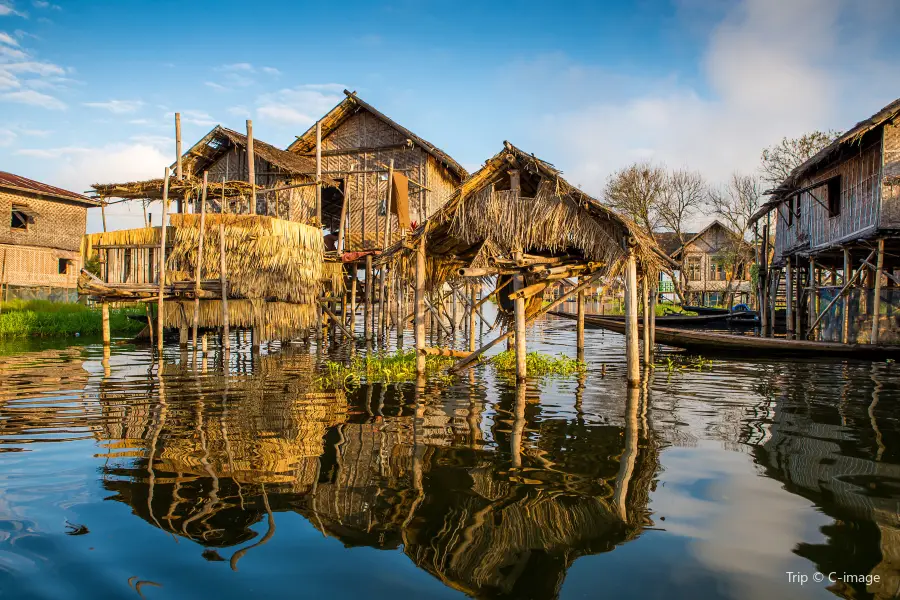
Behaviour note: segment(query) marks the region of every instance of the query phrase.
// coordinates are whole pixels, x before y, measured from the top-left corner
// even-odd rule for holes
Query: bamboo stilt
[[[254,154],[253,135],[252,120],[247,119],[246,124],[248,176],[248,181],[251,187],[249,205],[249,212],[253,215],[257,215],[256,195],[255,160]]]
[[[526,344],[525,302],[524,298],[517,298],[514,302],[515,332],[516,370],[516,376],[519,381],[524,380],[527,375],[527,370],[526,355],[527,353]],[[514,286],[518,290],[524,288],[524,276],[520,274],[515,276]],[[522,259],[522,251],[513,253],[516,261]]]
[[[103,345],[106,347],[110,346],[111,341],[110,324],[109,304],[107,300],[104,299],[101,303],[102,327],[102,333]]]
[[[220,281],[221,293],[222,315],[222,334],[223,338],[222,343],[226,356],[230,349],[230,334],[229,327],[228,296],[225,247],[225,228],[224,223],[220,223],[219,232],[220,268]]]
[[[179,346],[182,348],[186,348],[188,344],[188,329],[186,325],[180,325],[179,328]]]
[[[415,331],[416,359],[416,369],[418,374],[424,374],[425,370],[425,356],[423,352],[425,347],[425,271],[426,267],[425,242],[424,234],[420,239],[419,244],[416,250],[415,291]]]
[[[158,275],[159,279],[158,300],[157,327],[157,348],[162,362],[163,343],[164,333],[164,297],[165,279],[166,247],[166,220],[168,208],[168,193],[170,170],[166,166],[164,176],[160,240],[160,248],[158,260]]]
[[[357,302],[358,272],[358,268],[355,262],[353,263],[351,272],[352,276],[351,282],[350,301],[350,316],[349,329],[355,333],[356,322]]]
[[[884,254],[885,240],[882,238],[878,240],[877,253],[874,287],[874,298],[872,310],[872,323],[871,344],[878,344],[879,340],[880,313],[881,305],[881,301],[882,283],[884,267]]]
[[[785,262],[785,294],[786,306],[785,310],[786,326],[786,337],[791,340],[794,336],[794,318],[793,314],[794,276],[791,259],[789,256]]]
[[[650,333],[649,338],[650,352],[651,358],[655,355],[656,343],[655,345],[656,322],[656,310],[658,298],[658,281],[651,285],[649,304],[650,313],[649,320],[649,327]]]
[[[585,325],[585,291],[583,290],[577,293],[576,305],[577,309],[576,332],[576,350],[577,360],[582,362],[584,361]],[[583,277],[579,276],[578,281],[580,284],[584,281]]]
[[[468,326],[469,343],[468,347],[471,352],[476,351],[476,306],[477,292],[475,284],[470,284],[470,300]]]
[[[368,254],[365,258],[365,272],[364,325],[364,335],[366,341],[371,341],[372,337],[372,326],[371,317],[372,311],[373,279],[372,255]]]
[[[197,261],[194,274],[195,278],[195,284],[194,288],[195,292],[193,321],[192,326],[192,338],[195,350],[198,344],[198,335],[200,311],[200,296],[202,272],[202,259],[204,252],[205,222],[206,212],[206,204],[208,184],[208,172],[204,170],[201,195],[200,218],[200,230],[199,235]]]
[[[642,330],[643,344],[643,359],[645,364],[649,364],[651,351],[650,346],[650,325],[649,302],[649,282],[646,272],[642,277],[641,285],[642,307],[642,316],[643,326]]]
[[[807,315],[807,333],[812,333],[812,324],[818,313],[818,271],[815,259],[810,257],[808,269],[808,285],[809,291]]]
[[[638,286],[636,260],[634,252],[629,250],[626,261],[625,306],[625,317],[626,325],[625,332],[627,379],[629,386],[638,386],[640,379],[640,362],[638,332],[637,305],[637,290]]]
[[[849,294],[843,297],[842,324],[842,343],[849,343],[849,329],[850,319],[849,310],[851,300]],[[851,255],[849,249],[843,249],[843,282],[845,286],[851,279],[850,273],[852,269],[851,262]]]

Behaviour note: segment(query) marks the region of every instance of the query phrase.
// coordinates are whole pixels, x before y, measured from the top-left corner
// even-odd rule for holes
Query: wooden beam
[[[434,347],[425,347],[420,352],[425,355],[440,356],[445,356],[459,358],[466,358],[473,352],[469,351],[463,351],[450,348]]]
[[[164,302],[165,272],[166,252],[166,220],[168,208],[168,192],[170,173],[170,169],[166,167],[164,173],[164,182],[162,202],[162,210],[160,240],[160,244],[158,262],[158,272],[159,282],[158,291],[157,344],[157,348],[159,355],[160,364],[162,364],[162,358],[164,335],[164,321],[165,323]]]

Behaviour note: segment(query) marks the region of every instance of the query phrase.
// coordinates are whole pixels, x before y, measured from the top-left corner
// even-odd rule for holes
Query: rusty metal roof
[[[72,201],[91,206],[99,206],[100,202],[83,195],[10,173],[2,171],[0,171],[0,188],[8,189],[27,192],[64,200]]]

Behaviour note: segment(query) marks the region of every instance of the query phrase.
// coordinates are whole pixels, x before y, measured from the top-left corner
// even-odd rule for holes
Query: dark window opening
[[[841,211],[841,176],[837,176],[827,180],[827,196],[829,216],[834,217],[840,215]]]
[[[793,226],[794,208],[794,197],[788,198],[787,207],[787,223],[788,227]]]
[[[69,274],[69,269],[72,264],[72,260],[63,258],[59,258],[58,261],[58,274]]]
[[[26,230],[28,229],[29,218],[27,213],[23,210],[14,206],[13,207],[11,213],[11,229]]]

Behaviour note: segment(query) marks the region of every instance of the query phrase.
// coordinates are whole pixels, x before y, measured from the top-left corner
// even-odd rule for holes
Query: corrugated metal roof
[[[0,171],[0,188],[4,188],[35,193],[43,195],[77,202],[93,206],[100,206],[99,202],[86,196],[20,176],[11,173]]]

